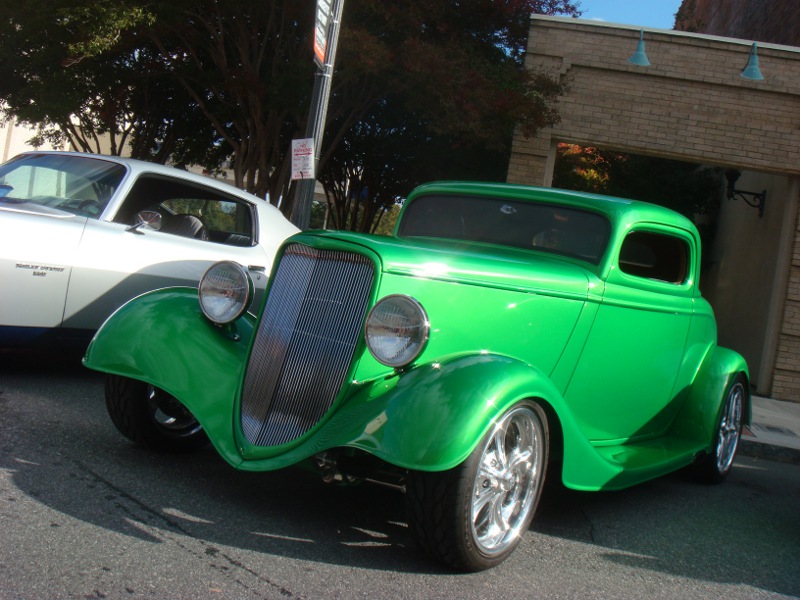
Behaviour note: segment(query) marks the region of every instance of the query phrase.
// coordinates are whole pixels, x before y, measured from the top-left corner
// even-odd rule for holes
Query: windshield
[[[398,231],[399,237],[430,237],[473,241],[543,251],[572,257],[598,264],[604,253],[609,239],[610,226],[606,216],[573,207],[501,198],[469,196],[424,196],[415,199],[405,210]]]
[[[19,156],[0,166],[0,204],[33,204],[63,211],[73,214],[98,219],[125,174],[125,168],[118,164],[77,154],[74,155],[59,155],[39,154]]]

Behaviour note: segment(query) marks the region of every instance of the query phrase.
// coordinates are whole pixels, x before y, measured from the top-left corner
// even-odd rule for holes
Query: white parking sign
[[[308,138],[304,139],[294,139],[291,146],[292,156],[292,173],[291,180],[308,179],[315,179],[314,150],[314,142],[313,138]]]

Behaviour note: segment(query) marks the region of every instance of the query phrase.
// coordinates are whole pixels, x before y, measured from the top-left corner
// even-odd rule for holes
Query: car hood
[[[345,232],[308,232],[289,239],[313,245],[342,242],[361,246],[378,255],[383,273],[426,278],[528,292],[580,298],[587,298],[599,281],[588,263],[584,267],[578,261],[531,250],[510,248],[466,241],[450,241],[427,239],[410,239]]]

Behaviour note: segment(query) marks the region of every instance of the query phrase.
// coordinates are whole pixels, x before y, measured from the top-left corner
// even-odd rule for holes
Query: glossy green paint
[[[100,371],[141,380],[163,389],[182,401],[194,414],[203,426],[217,451],[232,465],[239,466],[242,460],[233,437],[234,405],[238,395],[254,323],[252,315],[238,319],[233,328],[223,329],[213,325],[202,315],[196,290],[189,288],[171,288],[150,292],[132,300],[119,309],[104,323],[89,346],[83,361],[85,366]]]
[[[597,265],[527,249],[504,248],[481,243],[374,236],[343,232],[298,233],[289,242],[362,253],[374,261],[376,276],[370,303],[390,294],[407,293],[423,305],[432,324],[429,344],[413,366],[397,373],[378,363],[361,342],[356,349],[349,376],[327,416],[303,437],[281,447],[261,448],[248,445],[240,432],[238,408],[240,388],[255,321],[248,316],[235,323],[239,339],[208,323],[201,315],[194,290],[163,290],[140,297],[119,310],[98,333],[84,360],[88,367],[144,380],[175,395],[198,417],[221,456],[239,469],[258,471],[287,467],[335,447],[359,448],[402,468],[436,471],[462,463],[495,420],[514,403],[530,397],[546,405],[563,437],[563,482],[572,488],[588,490],[623,488],[690,464],[697,454],[710,449],[722,395],[736,373],[748,373],[741,356],[717,346],[713,312],[697,291],[701,243],[692,223],[667,209],[638,202],[553,190],[497,184],[442,183],[419,187],[408,199],[407,205],[422,194],[484,194],[586,208],[604,214],[613,225],[608,251]],[[628,275],[619,268],[618,254],[627,233],[641,230],[667,234],[683,239],[691,254],[685,280],[677,285]]]

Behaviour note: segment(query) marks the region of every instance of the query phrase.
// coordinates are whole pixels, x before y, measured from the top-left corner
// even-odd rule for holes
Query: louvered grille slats
[[[261,446],[279,445],[294,440],[312,428],[328,411],[342,385],[360,336],[373,278],[373,265],[366,257],[351,252],[318,250],[295,243],[286,250],[275,275],[248,365],[243,388],[241,422],[244,435],[250,443]]]

